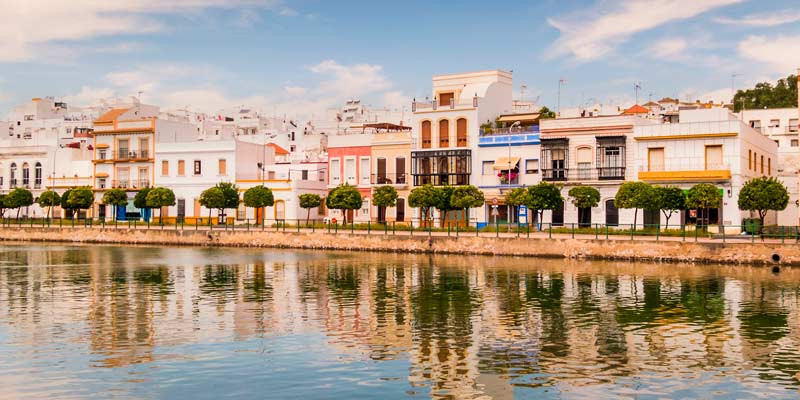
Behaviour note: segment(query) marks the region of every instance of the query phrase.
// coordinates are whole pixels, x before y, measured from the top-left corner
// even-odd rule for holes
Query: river
[[[104,398],[139,399],[300,398],[304,399],[507,398],[538,399],[797,398],[800,381],[800,269],[785,269],[778,274],[764,267],[664,264],[517,258],[174,247],[142,247],[4,244],[0,252],[0,398]]]

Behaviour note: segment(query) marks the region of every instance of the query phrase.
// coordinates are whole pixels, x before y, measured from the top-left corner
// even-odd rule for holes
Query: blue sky
[[[567,80],[562,92],[563,108],[591,102],[624,103],[634,100],[633,82],[641,82],[641,102],[666,96],[688,99],[729,99],[732,73],[739,87],[788,75],[800,67],[800,4],[795,0],[598,0],[484,1],[440,2],[407,0],[402,2],[297,0],[132,0],[125,1],[75,0],[69,2],[0,0],[8,20],[0,25],[0,116],[28,98],[51,95],[78,105],[95,102],[99,98],[143,94],[141,100],[167,108],[184,107],[206,111],[240,105],[295,115],[318,113],[352,96],[374,105],[406,106],[410,98],[429,95],[431,75],[496,68],[514,71],[515,88],[527,84],[526,98],[554,107],[559,78]]]

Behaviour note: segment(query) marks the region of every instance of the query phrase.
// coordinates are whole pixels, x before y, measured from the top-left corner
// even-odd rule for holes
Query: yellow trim
[[[715,133],[703,134],[681,135],[648,136],[636,137],[635,136],[634,140],[644,141],[667,140],[690,139],[714,138],[727,137],[734,137],[738,136],[738,133],[733,133]]]
[[[289,179],[271,179],[273,180],[267,179],[243,179],[241,180],[237,180],[234,182],[239,183],[288,183],[292,181]]]
[[[686,170],[688,171],[642,171],[638,173],[638,177],[640,180],[651,181],[691,181],[714,180],[731,180],[731,174],[730,170],[696,170],[692,171]]]
[[[109,145],[105,143],[99,143],[101,144],[96,144],[95,147],[97,149],[105,149],[109,148]]]
[[[107,178],[109,176],[108,173],[102,172],[98,173],[96,173],[95,176],[97,178]]]

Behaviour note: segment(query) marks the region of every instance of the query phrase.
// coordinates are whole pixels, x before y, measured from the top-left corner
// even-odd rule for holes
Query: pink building
[[[347,221],[364,222],[370,221],[371,197],[371,148],[372,134],[359,129],[355,134],[349,131],[329,137],[328,146],[328,190],[343,184],[356,187],[362,195],[363,203],[361,209],[348,212]],[[342,222],[344,216],[340,210],[328,210],[328,217]]]

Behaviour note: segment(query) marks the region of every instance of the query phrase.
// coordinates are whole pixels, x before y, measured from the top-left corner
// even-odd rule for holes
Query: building
[[[407,215],[408,209],[407,201],[410,190],[410,158],[412,142],[410,127],[388,123],[378,123],[376,124],[365,124],[365,127],[374,131],[371,143],[372,172],[371,182],[373,191],[378,187],[388,185],[393,186],[398,193],[397,205],[385,209],[373,206],[372,215],[372,221],[384,221],[400,223],[405,223],[409,220]]]
[[[750,179],[763,176],[777,176],[778,145],[773,141],[738,118],[726,109],[713,108],[711,109],[683,110],[679,112],[679,123],[665,124],[640,124],[634,126],[633,137],[635,141],[634,166],[636,179],[653,184],[675,186],[687,190],[697,183],[709,183],[718,187],[723,196],[722,204],[705,215],[697,215],[695,210],[683,211],[675,224],[686,223],[741,225],[743,218],[753,217],[749,212],[739,210],[737,201],[739,192],[744,184]],[[655,212],[646,212],[644,222],[655,224],[663,221],[663,216]],[[776,216],[772,211],[767,218],[767,224],[776,224]],[[735,233],[738,228],[730,231]]]
[[[374,130],[364,127],[348,129],[338,134],[328,137],[328,190],[344,184],[356,187],[360,193],[363,201],[361,210],[348,210],[345,221],[366,222],[371,220],[371,202],[372,146]],[[344,216],[341,210],[328,210],[328,216],[339,221],[344,221]]]
[[[66,103],[56,101],[51,97],[33,99],[15,108],[10,115],[10,121],[0,124],[0,193],[7,193],[16,188],[21,187],[31,191],[35,200],[43,191],[51,189],[61,193],[67,188],[92,184],[92,121],[95,110],[69,107]],[[46,216],[48,211],[35,204],[20,211],[20,216],[39,217]],[[61,208],[55,207],[51,217],[72,216],[63,214]]]
[[[639,125],[656,124],[633,113],[624,113],[621,115],[550,119],[541,121],[540,152],[539,163],[542,181],[563,184],[562,196],[566,199],[563,210],[555,210],[551,213],[545,213],[543,222],[550,223],[557,226],[567,223],[620,225],[633,223],[635,210],[618,210],[614,205],[614,199],[619,188],[625,181],[637,180],[634,165],[635,151],[634,128]],[[601,196],[599,207],[593,209],[578,209],[570,203],[568,195],[569,189],[581,185],[587,185],[597,188]]]
[[[430,98],[412,103],[412,126],[411,177],[413,186],[431,185],[479,185],[481,176],[472,171],[480,171],[482,161],[473,155],[477,148],[481,124],[494,121],[499,115],[512,112],[512,75],[508,71],[492,70],[468,73],[433,76],[432,81],[432,93]],[[486,215],[478,210],[470,210],[466,216],[460,210],[434,219],[446,223],[486,222]],[[418,210],[414,209],[413,219],[421,220]]]
[[[132,203],[137,190],[153,186],[155,174],[155,155],[157,143],[189,141],[197,137],[196,127],[191,123],[158,118],[159,110],[157,106],[141,104],[135,99],[130,105],[120,106],[113,108],[97,118],[94,122],[94,169],[95,211],[98,218],[110,219],[149,218],[149,209],[136,209]],[[123,189],[128,193],[129,203],[127,207],[119,207],[115,210],[109,210],[101,203],[103,194],[111,188]],[[193,164],[188,172],[196,173],[201,165]]]

